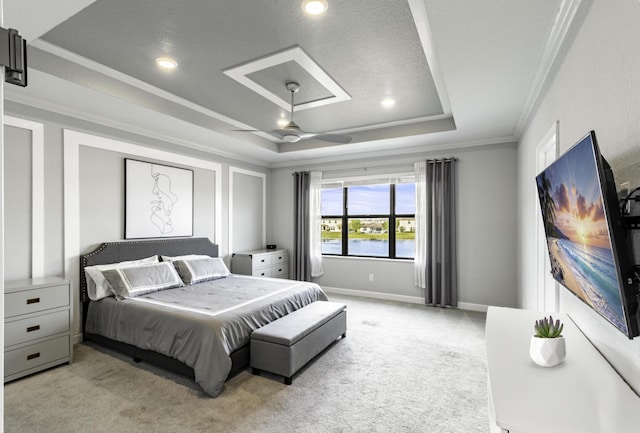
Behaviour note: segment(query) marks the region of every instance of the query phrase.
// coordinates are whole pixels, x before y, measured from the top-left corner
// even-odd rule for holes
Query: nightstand
[[[63,363],[71,363],[73,354],[71,340],[72,298],[70,281],[62,278],[40,278],[6,282],[4,295],[5,313],[4,382],[10,381]]]
[[[232,273],[256,276],[280,278],[289,278],[288,265],[288,253],[286,249],[262,249],[238,253],[234,253],[232,257]]]

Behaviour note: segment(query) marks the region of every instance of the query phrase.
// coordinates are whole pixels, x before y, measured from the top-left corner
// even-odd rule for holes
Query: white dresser
[[[4,295],[5,313],[4,382],[10,381],[63,363],[71,363],[73,354],[71,340],[72,298],[70,281],[60,278],[40,278],[6,282]]]
[[[284,278],[289,278],[288,261],[288,253],[286,249],[262,249],[238,253],[234,253],[232,257],[232,273],[265,277]]]

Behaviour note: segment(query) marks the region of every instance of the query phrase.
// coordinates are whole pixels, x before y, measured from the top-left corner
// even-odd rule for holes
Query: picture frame
[[[135,239],[173,237],[193,237],[193,170],[175,167],[158,163],[154,163],[125,158],[125,212],[124,239]]]

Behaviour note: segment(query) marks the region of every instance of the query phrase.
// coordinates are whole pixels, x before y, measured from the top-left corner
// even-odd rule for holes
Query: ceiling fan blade
[[[324,141],[333,143],[342,144],[346,144],[351,143],[352,137],[347,135],[331,134],[315,134],[313,138]]]
[[[275,134],[280,135],[280,136],[284,134],[284,130],[282,129],[272,129],[274,130],[266,131],[267,132],[271,134]]]

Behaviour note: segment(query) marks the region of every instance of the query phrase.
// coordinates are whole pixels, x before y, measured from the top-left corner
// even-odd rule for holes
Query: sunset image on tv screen
[[[627,333],[618,278],[603,201],[601,186],[598,176],[593,145],[590,134],[550,166],[537,177],[537,187],[547,240],[553,277],[622,331]]]

